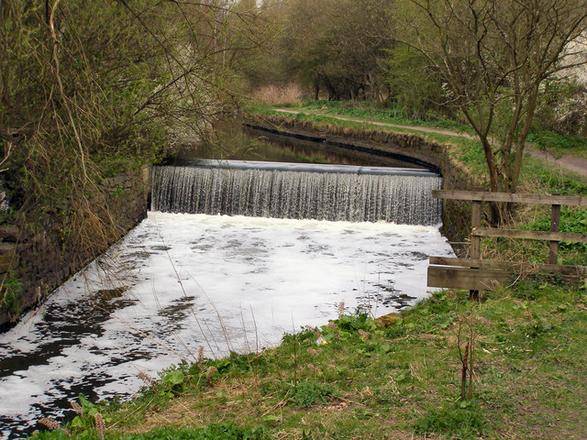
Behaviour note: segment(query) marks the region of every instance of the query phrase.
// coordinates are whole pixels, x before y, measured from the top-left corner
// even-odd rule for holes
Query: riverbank
[[[427,120],[407,118],[397,109],[391,108],[382,108],[368,102],[336,101],[309,101],[300,104],[277,107],[272,107],[281,112],[294,114],[301,113],[330,116],[357,122],[368,122],[373,124],[398,128],[414,129],[424,133],[435,133],[476,139],[476,135],[470,126],[464,123],[449,119],[431,119]],[[554,159],[561,159],[568,158],[570,162],[578,159],[581,165],[581,170],[585,170],[587,158],[587,138],[579,136],[567,135],[545,130],[532,130],[528,136],[529,154],[537,158],[539,156],[533,153],[543,153]]]
[[[129,403],[107,403],[96,406],[84,401],[84,412],[64,428],[74,436],[89,438],[143,438],[249,439],[398,438],[514,438],[519,439],[584,438],[587,434],[580,409],[587,401],[587,390],[582,379],[586,374],[585,290],[564,288],[547,281],[536,283],[520,281],[513,286],[487,294],[483,303],[468,302],[466,292],[448,291],[437,294],[403,314],[376,321],[360,316],[343,316],[328,326],[285,337],[279,347],[244,356],[235,354],[220,360],[204,360],[196,349],[190,361],[162,374],[160,379],[138,373],[146,389]],[[571,176],[555,174],[533,163],[525,166],[524,189],[537,191],[585,195],[586,189]],[[543,258],[547,245],[484,241],[484,252],[533,260]],[[473,338],[474,392],[471,400],[460,400],[461,353],[468,338]],[[441,144],[468,169],[482,172],[474,144],[445,141]],[[517,227],[536,228],[547,214],[536,210],[518,211]],[[584,210],[569,210],[564,213],[561,228],[582,232]],[[585,261],[584,245],[565,245],[561,250],[563,262]],[[319,128],[324,133],[343,129],[348,136],[363,128],[322,121]],[[40,434],[37,438],[67,438],[61,427],[54,432]],[[302,120],[306,128],[316,121]]]
[[[110,234],[96,238],[96,243],[92,246],[86,246],[80,242],[74,247],[64,246],[64,238],[72,233],[71,229],[64,229],[56,217],[41,228],[35,227],[34,219],[2,219],[0,230],[14,230],[13,235],[0,234],[0,334],[14,326],[26,312],[42,304],[52,293],[55,289],[101,254],[133,228],[146,216],[150,190],[150,176],[149,166],[135,166],[129,169],[115,169],[106,177],[100,183],[109,212],[109,220],[112,224],[109,230]],[[95,240],[91,237],[92,225],[87,225],[87,241]]]
[[[359,316],[344,316],[319,330],[313,329],[285,338],[279,347],[246,356],[233,355],[227,359],[186,364],[166,372],[159,381],[129,403],[94,406],[85,403],[85,413],[66,427],[71,434],[85,438],[99,438],[101,429],[96,431],[96,420],[104,420],[105,438],[145,438],[246,439],[265,438],[296,439],[354,438],[371,439],[451,438],[580,439],[587,435],[581,409],[586,404],[587,388],[584,381],[587,353],[585,341],[586,307],[584,292],[568,290],[551,285],[521,283],[512,288],[492,292],[482,304],[468,302],[466,293],[450,291],[439,293],[400,316],[394,315],[378,322]],[[474,390],[472,400],[460,400],[459,333],[461,348],[468,334],[474,335]],[[63,430],[36,436],[44,439],[67,438]]]

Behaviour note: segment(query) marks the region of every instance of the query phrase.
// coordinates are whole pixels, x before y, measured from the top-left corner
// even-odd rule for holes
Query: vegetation
[[[295,119],[322,127],[330,125],[355,130],[387,130],[424,136],[446,145],[447,153],[493,190],[587,195],[587,184],[571,175],[555,173],[538,160],[523,160],[527,140],[562,155],[568,151],[586,158],[585,88],[570,75],[571,67],[582,64],[576,44],[587,27],[585,0],[466,0],[444,1],[410,0],[208,0],[204,1],[98,0],[1,0],[0,9],[0,105],[1,191],[7,193],[11,208],[0,213],[3,223],[17,223],[28,237],[49,236],[56,251],[81,263],[121,235],[110,201],[124,196],[124,188],[108,188],[107,179],[176,154],[179,146],[198,138],[214,148],[231,140],[210,138],[217,121],[240,110],[245,95],[262,96],[265,103],[300,103],[301,98],[314,98]],[[562,288],[553,279],[537,283],[519,279],[515,285],[490,293],[479,303],[467,301],[466,292],[442,291],[407,312],[376,321],[358,311],[320,328],[285,336],[280,346],[263,352],[184,364],[163,372],[159,380],[143,376],[146,387],[133,401],[94,404],[82,397],[71,408],[76,414],[65,427],[45,418],[35,438],[215,439],[430,438],[587,438],[581,410],[586,400],[585,288]],[[487,239],[483,252],[511,260],[544,261],[546,247]],[[9,271],[0,287],[0,311],[20,312],[20,296],[27,290],[16,267]],[[548,211],[533,208],[516,212],[516,227],[548,230]],[[585,210],[567,209],[562,212],[561,231],[584,232],[587,225]],[[564,263],[587,264],[587,246],[562,244],[560,255]],[[225,158],[263,150],[264,158],[275,154],[267,144],[254,143],[239,151],[222,151]],[[256,113],[276,115],[272,107],[255,106]],[[289,158],[314,159],[293,151]],[[468,137],[454,135],[449,130],[464,132]]]
[[[282,30],[278,54],[285,60],[275,80],[299,82],[307,87],[309,96],[319,99],[321,90],[326,88],[328,100],[362,99],[399,106],[403,115],[413,118],[454,119],[467,124],[482,144],[490,191],[517,192],[528,135],[536,128],[534,139],[544,139],[544,130],[560,130],[565,124],[558,119],[581,120],[575,116],[562,117],[556,113],[577,94],[584,97],[584,86],[576,85],[570,69],[584,63],[581,39],[587,27],[584,0],[561,1],[437,1],[404,0],[395,2],[364,0],[351,2],[288,0],[281,2],[277,13]],[[504,206],[494,205],[493,215],[495,223],[507,221],[510,214]]]
[[[404,314],[375,321],[364,315],[343,316],[325,327],[286,336],[279,347],[256,354],[232,356],[223,360],[208,360],[192,365],[183,365],[162,374],[162,379],[129,403],[102,405],[84,414],[83,423],[74,421],[65,428],[80,438],[97,438],[95,414],[99,412],[105,421],[104,432],[107,438],[306,438],[437,438],[576,438],[583,438],[586,434],[580,411],[587,390],[583,380],[586,358],[584,292],[563,289],[551,284],[523,283],[491,293],[482,303],[468,302],[466,292],[441,292]],[[473,397],[462,400],[459,396],[461,369],[459,351],[468,339],[461,335],[474,334]],[[38,434],[37,438],[65,438],[61,428],[51,433]]]
[[[314,101],[308,100],[297,104],[283,105],[279,107],[295,110],[305,113],[314,113],[318,115],[347,116],[363,120],[367,123],[370,121],[401,125],[420,127],[443,128],[461,132],[470,133],[472,130],[465,124],[456,120],[447,118],[439,114],[427,113],[426,116],[420,118],[411,116],[406,110],[404,106],[397,104],[382,105],[368,101],[332,101],[324,100]],[[255,103],[246,107],[252,111],[265,112],[270,112],[274,109],[272,105],[260,105]]]
[[[371,106],[355,106],[338,103],[327,103],[319,102],[296,108],[301,113],[291,114],[279,112],[269,106],[250,105],[247,110],[254,114],[271,116],[313,123],[317,128],[330,126],[345,127],[357,132],[366,131],[384,131],[413,134],[426,138],[444,145],[450,155],[463,163],[470,171],[472,175],[476,175],[482,180],[488,181],[487,170],[485,166],[483,150],[480,142],[472,138],[458,135],[458,131],[466,131],[466,128],[451,121],[433,120],[412,121],[391,110],[380,110]],[[571,174],[561,173],[554,173],[550,167],[539,160],[528,158],[523,165],[521,176],[521,190],[528,192],[534,191],[546,193],[566,195],[577,194],[587,194],[587,183]],[[419,127],[448,129],[446,133],[441,130],[437,131],[421,131]],[[346,115],[353,116],[352,120],[341,119],[336,115]],[[377,122],[389,123],[389,126]]]
[[[555,0],[539,2],[497,1],[424,2],[410,0],[415,12],[406,7],[406,12],[413,23],[409,26],[404,41],[418,49],[441,74],[451,92],[451,98],[478,136],[483,147],[492,191],[516,192],[521,171],[526,140],[531,129],[541,93],[541,85],[547,80],[564,71],[574,62],[568,59],[573,53],[566,50],[570,43],[578,38],[587,26],[584,0],[572,0],[561,3]]]
[[[238,84],[231,74],[229,59],[236,51],[225,37],[234,15],[246,20],[245,12],[234,11],[220,2],[153,2],[149,0],[92,1],[72,0],[31,1],[5,0],[0,3],[0,45],[4,54],[0,59],[0,148],[3,152],[1,182],[24,238],[47,236],[56,254],[63,254],[63,266],[80,263],[104,249],[121,235],[119,222],[112,210],[107,178],[117,174],[137,171],[142,164],[156,163],[172,151],[178,139],[205,136],[211,122],[233,107]],[[18,264],[13,269],[17,272],[22,268]]]
[[[587,138],[579,136],[569,135],[564,135],[551,130],[539,130],[528,133],[528,141],[548,152],[552,153],[556,156],[562,156],[570,154],[574,156],[581,157],[587,160]]]

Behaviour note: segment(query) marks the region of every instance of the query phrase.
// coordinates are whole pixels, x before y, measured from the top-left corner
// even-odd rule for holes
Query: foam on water
[[[40,309],[27,315],[14,329],[0,336],[0,433],[16,437],[30,430],[40,416],[63,417],[69,401],[84,393],[93,399],[130,396],[143,386],[137,375],[140,371],[155,375],[163,369],[182,360],[192,360],[199,347],[204,347],[208,356],[223,356],[230,350],[251,351],[278,343],[285,332],[291,332],[307,325],[318,326],[337,316],[337,304],[343,302],[349,312],[360,306],[378,315],[397,310],[426,296],[427,255],[452,255],[452,250],[436,226],[414,226],[385,223],[362,223],[151,213],[148,217],[123,240],[61,287]]]

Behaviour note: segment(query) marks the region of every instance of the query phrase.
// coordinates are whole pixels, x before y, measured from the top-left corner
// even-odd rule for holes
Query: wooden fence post
[[[561,205],[554,204],[556,205],[552,205],[551,218],[551,232],[558,232],[559,230],[560,217]],[[558,253],[559,241],[550,241],[549,264],[557,264],[558,258]]]
[[[480,201],[472,201],[472,217],[471,222],[472,230],[478,229],[481,225],[481,208],[482,206]],[[471,235],[470,242],[470,248],[469,257],[470,259],[479,260],[481,256],[481,251],[480,246],[481,238],[475,235]],[[470,290],[469,295],[469,299],[479,300],[479,290]]]
[[[473,230],[481,226],[481,202],[475,200],[472,204],[472,218],[471,225]],[[480,259],[480,237],[472,235],[470,241],[470,259]]]

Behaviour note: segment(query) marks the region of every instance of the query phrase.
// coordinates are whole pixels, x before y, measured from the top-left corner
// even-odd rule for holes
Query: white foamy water
[[[0,336],[0,434],[17,437],[33,427],[39,417],[49,415],[61,417],[71,401],[81,392],[95,399],[131,396],[143,385],[136,375],[141,371],[153,375],[182,360],[190,361],[201,345],[209,357],[225,355],[229,351],[251,351],[278,343],[284,333],[298,330],[303,326],[318,326],[337,316],[337,305],[342,302],[350,312],[361,306],[377,316],[397,310],[426,296],[427,255],[452,255],[452,250],[436,227],[397,225],[386,223],[358,223],[174,214],[150,213],[149,217],[104,255],[63,285],[40,309],[30,314],[15,328]]]

